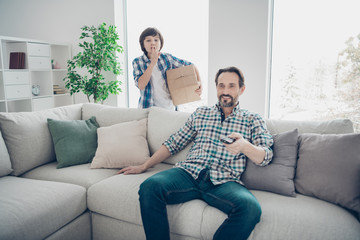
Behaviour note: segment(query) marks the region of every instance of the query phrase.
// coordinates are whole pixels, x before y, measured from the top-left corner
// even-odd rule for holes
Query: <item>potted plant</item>
[[[116,55],[117,52],[123,53],[123,47],[118,44],[119,37],[116,31],[116,27],[111,25],[107,27],[105,22],[96,27],[92,26],[85,26],[81,28],[82,32],[80,38],[84,42],[80,42],[79,45],[83,50],[81,51],[70,60],[67,63],[67,76],[63,79],[65,82],[65,87],[70,90],[71,95],[82,91],[87,97],[89,102],[91,102],[91,96],[95,103],[101,103],[108,98],[109,94],[119,94],[121,91],[121,81],[117,80],[110,81],[106,81],[103,72],[109,71],[116,75],[116,76],[122,73],[121,67]],[[87,72],[84,74],[79,74],[78,71],[82,73]]]

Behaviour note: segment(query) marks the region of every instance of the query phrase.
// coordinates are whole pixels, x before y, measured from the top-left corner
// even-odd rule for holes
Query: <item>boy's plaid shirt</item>
[[[177,68],[182,66],[191,65],[192,63],[185,60],[180,59],[168,53],[161,53],[157,63],[157,66],[161,72],[163,77],[166,82],[166,70]],[[151,62],[149,58],[144,54],[139,57],[134,59],[132,63],[133,67],[133,74],[135,82],[136,87],[138,87],[138,80],[143,74],[146,70]],[[154,106],[153,88],[151,83],[152,79],[151,78],[144,90],[140,90],[139,108],[148,108]]]
[[[240,179],[242,173],[245,169],[247,157],[242,153],[234,155],[227,151],[226,147],[219,139],[234,132],[241,133],[243,137],[251,143],[264,149],[266,153],[264,161],[259,166],[265,166],[271,161],[273,154],[271,147],[273,143],[272,137],[266,127],[264,120],[257,114],[251,113],[245,109],[240,109],[238,104],[233,111],[222,123],[222,110],[218,103],[214,107],[200,107],[191,115],[183,127],[177,132],[172,135],[164,143],[172,155],[183,149],[189,142],[193,141],[194,143],[189,152],[185,161],[178,162],[175,166],[186,170],[196,179],[202,169],[207,168],[210,170],[210,178],[214,185],[230,181],[234,181],[243,184]]]

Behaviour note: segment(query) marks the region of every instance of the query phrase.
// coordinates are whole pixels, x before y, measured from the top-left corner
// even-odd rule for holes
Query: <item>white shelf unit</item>
[[[0,112],[9,112],[34,111],[74,104],[74,99],[67,91],[63,94],[54,94],[53,85],[57,85],[61,88],[65,90],[65,85],[63,81],[67,72],[67,62],[71,57],[71,45],[60,43],[51,43],[34,40],[0,36]],[[25,63],[23,69],[10,69],[10,52],[25,52]],[[32,86],[38,86],[40,90],[39,94],[35,95],[32,92]]]

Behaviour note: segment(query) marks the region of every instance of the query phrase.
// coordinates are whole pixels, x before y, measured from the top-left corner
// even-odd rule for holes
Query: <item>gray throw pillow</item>
[[[3,138],[0,130],[0,177],[5,176],[11,173],[13,170],[11,166],[11,163],[9,154]]]
[[[288,196],[295,196],[295,192],[294,179],[297,156],[298,138],[298,130],[294,128],[294,130],[274,135],[273,134],[274,143],[272,147],[273,151],[273,158],[269,165],[261,167],[255,164],[250,160],[247,160],[247,164],[245,172],[242,175],[241,179],[244,183],[246,187],[250,189],[267,191]]]
[[[295,186],[297,191],[305,195],[316,197],[323,200],[337,204],[360,213],[360,134],[330,134],[326,135],[314,134],[301,134],[299,138],[299,155],[296,173]]]
[[[48,126],[53,140],[55,151],[56,159],[58,163],[57,168],[61,168],[70,166],[75,165],[87,163],[91,162],[95,154],[97,147],[97,129],[99,126],[94,116],[89,119],[87,120],[63,120],[48,119]]]

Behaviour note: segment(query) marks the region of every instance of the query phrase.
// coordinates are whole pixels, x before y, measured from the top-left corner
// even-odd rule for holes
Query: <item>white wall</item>
[[[121,0],[0,0],[0,35],[41,40],[49,42],[66,42],[73,45],[73,55],[79,51],[78,45],[81,32],[81,27],[85,25],[92,25],[97,26],[103,22],[114,25],[115,19],[114,2],[117,3],[117,7],[122,7]],[[119,97],[111,96],[106,104],[115,105],[127,105],[125,95],[127,91],[123,91]],[[122,80],[123,84],[120,88],[126,88],[125,81]],[[118,30],[124,29],[122,25],[117,25]],[[118,19],[117,23],[121,24],[124,22]],[[86,99],[77,99],[81,102]],[[124,37],[120,36],[121,40]],[[118,101],[118,98],[123,100]]]
[[[266,112],[267,96],[267,64],[268,54],[267,47],[268,43],[269,7],[269,0],[209,0],[209,45],[208,104],[213,105],[217,100],[214,79],[216,72],[220,68],[232,65],[239,67],[244,73],[247,88],[240,100],[241,107],[259,113],[264,116]],[[122,35],[124,34],[123,19],[123,0],[4,0],[0,0],[0,35],[36,39],[38,40],[68,42],[74,45],[73,54],[78,51],[77,45],[81,30],[82,25],[97,25],[103,22],[111,24],[116,24]],[[123,93],[118,97],[111,97],[109,105],[127,106],[126,75],[122,75]],[[114,4],[116,9],[114,14]]]
[[[245,78],[246,89],[243,95],[239,99],[241,107],[260,114],[266,117],[267,92],[267,70],[268,50],[269,4],[269,0],[210,0],[209,9],[209,83],[208,102],[210,106],[217,102],[215,83],[215,75],[219,68],[230,66],[235,66],[239,68],[243,71]]]

